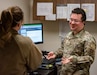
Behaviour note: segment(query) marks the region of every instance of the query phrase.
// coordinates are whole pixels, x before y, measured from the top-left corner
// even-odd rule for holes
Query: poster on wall
[[[86,4],[82,4],[81,7],[82,8],[85,10],[87,18],[86,21],[94,21],[95,19],[95,4],[91,3],[84,3]]]
[[[51,2],[38,2],[37,5],[37,16],[44,16],[50,14],[54,13],[53,12],[53,3]]]
[[[56,13],[57,19],[67,19],[67,5],[57,5],[56,9]]]
[[[80,4],[67,4],[67,10],[68,8],[67,15],[67,19],[69,22],[71,11],[75,8],[80,8]]]

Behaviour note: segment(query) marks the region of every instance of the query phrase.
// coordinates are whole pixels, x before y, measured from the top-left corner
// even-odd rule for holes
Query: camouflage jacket
[[[89,75],[89,69],[91,64],[93,63],[95,55],[96,46],[96,42],[93,36],[88,32],[84,30],[80,31],[78,34],[74,35],[73,34],[71,31],[69,34],[68,33],[64,40],[63,47],[64,48],[61,48],[54,53],[58,56],[62,56],[67,58],[71,56],[73,57],[70,63],[66,64],[62,64],[62,67],[60,71],[60,75]]]

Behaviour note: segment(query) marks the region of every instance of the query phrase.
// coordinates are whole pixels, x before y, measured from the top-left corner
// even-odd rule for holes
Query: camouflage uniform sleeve
[[[63,50],[64,49],[60,48],[58,50],[54,52],[56,56],[56,59],[58,57],[62,57],[63,55]]]
[[[96,47],[96,43],[95,39],[93,40],[89,40],[85,41],[84,50],[84,55],[82,56],[71,56],[73,57],[72,61],[78,63],[86,63],[90,62],[92,64],[94,60]]]

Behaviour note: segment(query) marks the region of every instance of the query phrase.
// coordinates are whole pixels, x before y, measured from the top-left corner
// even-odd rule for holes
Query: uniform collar
[[[71,33],[70,31],[69,38],[78,38],[82,36],[82,35],[85,31],[83,28],[81,31],[74,35],[72,31]]]
[[[13,34],[19,34],[17,33],[19,32],[14,29],[12,29],[11,32]]]

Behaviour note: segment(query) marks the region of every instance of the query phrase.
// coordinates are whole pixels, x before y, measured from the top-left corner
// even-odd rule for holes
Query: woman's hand
[[[56,54],[55,56],[54,51],[53,53],[52,51],[48,53],[46,57],[48,60],[56,57]]]

